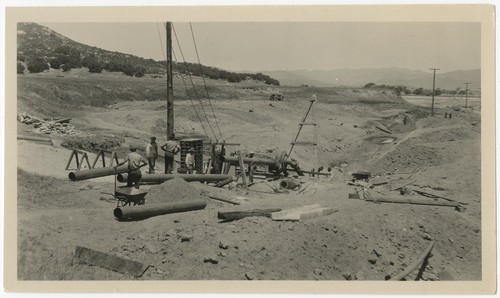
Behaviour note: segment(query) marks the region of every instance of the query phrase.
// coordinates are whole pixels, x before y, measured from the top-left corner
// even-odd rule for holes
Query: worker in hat
[[[164,154],[165,174],[171,174],[174,169],[174,158],[175,156],[180,150],[178,143],[175,140],[175,135],[173,132],[171,135],[170,133],[168,140],[161,148],[161,149],[166,152]]]
[[[138,148],[134,145],[130,145],[130,151],[131,151],[123,161],[119,163],[114,167],[115,171],[119,166],[123,165],[128,162],[128,168],[127,187],[131,187],[133,186],[137,189],[139,189],[140,184],[142,176],[142,172],[141,172],[140,168],[148,164],[146,160],[142,156],[136,152]]]
[[[185,163],[189,174],[193,174],[195,161],[194,159],[195,151],[195,150],[192,146],[189,150],[187,156],[186,154]]]
[[[149,173],[154,175],[155,171],[155,163],[158,156],[158,146],[156,142],[156,136],[155,138],[154,136],[150,138],[150,142],[147,144],[146,149],[146,157],[148,161],[149,167]]]

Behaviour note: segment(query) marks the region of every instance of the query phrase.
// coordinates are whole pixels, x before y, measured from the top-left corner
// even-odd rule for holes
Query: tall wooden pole
[[[167,21],[166,26],[166,40],[167,62],[167,136],[170,140],[170,136],[174,133],[174,108],[173,87],[173,83],[172,60],[172,23]]]
[[[471,83],[463,83],[466,85],[466,89],[465,94],[466,94],[465,101],[465,106],[467,109],[468,105],[468,85]]]
[[[435,88],[435,82],[436,70],[440,70],[435,68],[430,68],[431,71],[432,69],[434,73],[433,77],[433,81],[432,96],[432,103],[431,112],[431,116],[434,116],[434,104]]]

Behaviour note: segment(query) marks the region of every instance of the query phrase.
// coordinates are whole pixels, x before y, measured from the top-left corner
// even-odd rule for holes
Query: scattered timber
[[[460,206],[460,204],[456,202],[430,200],[426,200],[416,199],[401,197],[385,197],[379,196],[375,197],[373,196],[368,197],[370,198],[365,198],[366,201],[369,201],[379,203],[394,203],[407,204],[426,205],[437,206],[456,207]]]
[[[416,180],[412,180],[414,181],[411,181],[401,185],[394,188],[390,189],[391,191],[398,190],[403,187],[408,186],[406,185],[410,185],[418,181]]]
[[[412,188],[411,189],[411,190],[417,193],[427,197],[436,198],[440,198],[446,200],[446,201],[455,202],[465,205],[468,205],[468,203],[458,201],[441,196],[437,195],[432,193],[426,192]]]
[[[173,213],[183,212],[204,209],[207,203],[205,199],[196,199],[198,200],[184,201],[176,201],[168,203],[159,204],[143,205],[133,206],[119,207],[114,210],[114,215],[117,219],[121,221],[136,220],[143,219],[155,216]]]
[[[237,220],[247,217],[254,217],[258,216],[271,218],[271,213],[280,211],[283,210],[279,208],[275,208],[273,209],[256,209],[243,211],[229,211],[225,212],[221,211],[218,212],[218,219],[221,219],[226,221],[230,221]]]
[[[435,241],[432,241],[428,246],[424,252],[415,262],[410,265],[402,272],[395,277],[394,276],[394,280],[401,280],[416,269],[418,266],[426,261],[433,247],[434,247]]]

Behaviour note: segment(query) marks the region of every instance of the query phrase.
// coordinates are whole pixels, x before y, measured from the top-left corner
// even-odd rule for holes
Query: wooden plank
[[[215,200],[224,202],[236,205],[240,205],[240,203],[238,202],[233,201],[226,199],[218,197],[212,195],[208,195],[209,198]]]
[[[403,187],[414,183],[418,181],[417,180],[413,180],[413,181],[408,182],[399,186],[395,188],[390,189],[391,191],[396,190],[397,190]]]
[[[287,209],[282,211],[271,213],[271,220],[285,220],[298,221],[302,219],[306,219],[325,215],[330,214],[336,211],[339,211],[332,208],[328,208],[322,207],[318,204],[311,204],[313,205],[308,205],[295,208]]]
[[[98,251],[88,248],[80,246],[76,246],[75,253],[75,257],[79,262],[84,263],[88,265],[96,266],[117,272],[124,274],[130,275],[136,277],[141,277],[149,266],[142,264],[142,263],[130,260],[120,257]]]
[[[417,193],[427,197],[438,198],[444,199],[444,200],[452,202],[456,202],[464,205],[468,205],[468,203],[458,201],[441,196],[437,195],[432,193],[426,192],[412,188],[411,189],[411,190]]]
[[[245,168],[241,152],[239,149],[237,152],[239,163],[240,168],[241,172],[240,174],[241,174],[243,186],[246,188],[244,189],[248,189],[248,186],[246,177]]]
[[[295,145],[311,146],[316,146],[317,144],[318,143],[311,142],[299,141],[295,141],[297,142],[293,142],[290,144]]]
[[[382,196],[375,197],[371,196],[370,198],[367,198],[364,200],[373,202],[392,203],[411,204],[422,205],[441,206],[452,207],[456,207],[460,206],[460,204],[456,202],[443,201],[429,200],[414,199],[402,197],[401,198],[397,197],[380,197]]]
[[[380,126],[376,126],[376,128],[380,130],[389,134],[391,134],[393,133],[388,130]]]
[[[309,219],[317,217],[324,216],[331,214],[338,211],[338,208],[334,208],[328,207],[330,208],[324,207],[326,208],[321,208],[305,212],[300,215],[300,220]]]
[[[434,247],[435,241],[432,241],[428,246],[422,255],[413,263],[409,266],[402,272],[395,277],[394,276],[394,280],[401,280],[416,269],[417,267],[427,259],[433,247]]]
[[[232,220],[236,220],[241,219],[247,217],[253,217],[258,216],[267,217],[271,217],[271,213],[280,211],[283,210],[279,208],[275,208],[273,209],[255,209],[251,210],[231,211],[225,211],[227,212],[219,211],[218,214],[218,219],[221,219],[229,221]]]

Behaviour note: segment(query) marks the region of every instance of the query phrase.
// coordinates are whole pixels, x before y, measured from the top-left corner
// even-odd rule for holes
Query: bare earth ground
[[[444,112],[453,109],[456,103],[440,106],[435,117],[423,117],[428,111],[399,100],[389,104],[360,102],[353,103],[329,102],[319,96],[309,120],[319,123],[318,133],[320,166],[335,165],[332,178],[303,177],[302,181],[314,187],[304,192],[292,191],[288,194],[274,193],[271,187],[277,187],[278,182],[258,181],[247,191],[237,188],[220,190],[198,183],[190,183],[205,197],[209,191],[242,203],[238,206],[211,200],[203,210],[160,216],[133,222],[118,222],[112,212],[116,203],[100,192],[113,192],[113,177],[73,182],[67,178],[68,171],[64,170],[70,151],[57,145],[51,146],[18,140],[18,278],[24,280],[124,280],[132,277],[104,269],[75,263],[73,257],[76,244],[152,265],[140,279],[157,280],[203,280],[208,279],[231,280],[383,280],[396,275],[418,258],[433,239],[436,243],[423,278],[427,280],[439,280],[441,271],[446,271],[457,280],[481,280],[481,248],[480,127],[479,104],[476,99],[474,110],[453,110],[453,119],[444,119]],[[288,148],[308,107],[310,95],[304,90],[304,96],[288,97],[282,102],[272,102],[260,94],[241,100],[214,100],[214,106],[225,141],[242,143],[240,150],[272,155]],[[86,107],[70,121],[80,130],[119,135],[127,142],[146,142],[149,136],[156,135],[161,143],[165,140],[163,130],[166,103],[162,101],[127,101],[114,104],[107,108]],[[348,198],[355,188],[347,183],[351,178],[349,171],[366,170],[391,183],[373,188],[372,193],[398,194],[392,188],[413,180],[422,189],[468,204],[464,213],[448,207],[377,203]],[[288,208],[316,203],[339,210],[331,215],[295,222],[279,222],[263,217],[253,217],[231,222],[218,222],[217,211],[245,210],[259,208]],[[175,107],[177,133],[203,132],[188,101],[177,101]],[[293,155],[305,170],[315,166],[311,147],[297,147]],[[300,140],[313,140],[312,128],[304,128]],[[391,136],[376,128],[380,123],[391,130]],[[27,125],[19,124],[18,133],[30,133]],[[405,126],[402,116],[403,111],[408,112],[409,120]],[[217,264],[203,261],[207,258],[217,259]],[[391,137],[393,142],[380,144]],[[414,199],[425,198],[415,194]]]

